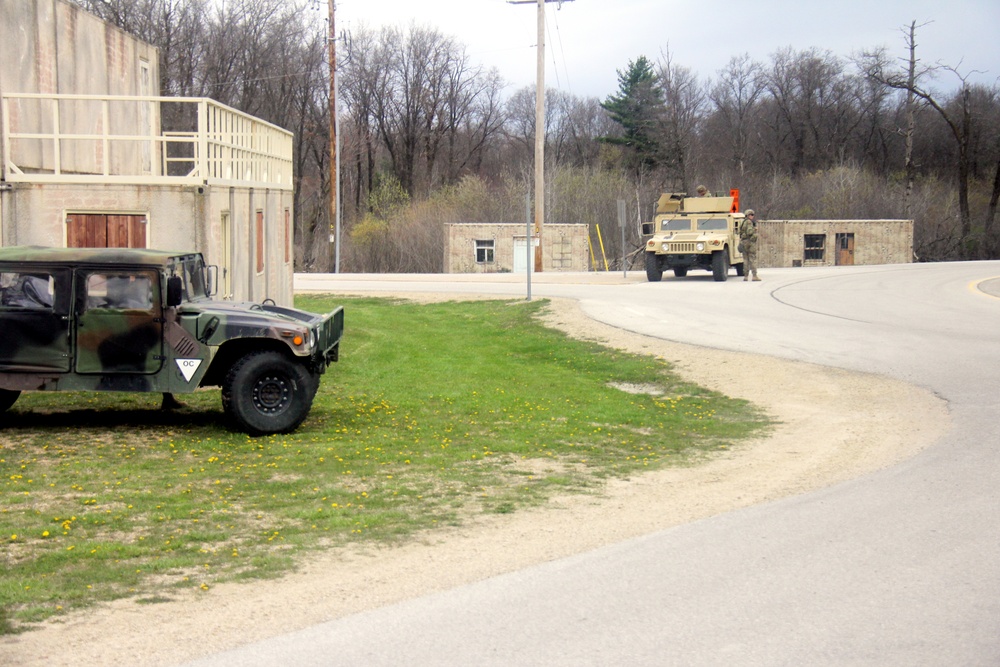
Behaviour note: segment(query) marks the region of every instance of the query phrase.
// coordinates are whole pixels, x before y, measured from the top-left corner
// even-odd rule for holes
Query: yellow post
[[[598,238],[602,254],[603,262],[604,260],[605,271],[609,271],[609,268],[603,244],[603,240],[601,234],[599,224],[596,224]]]

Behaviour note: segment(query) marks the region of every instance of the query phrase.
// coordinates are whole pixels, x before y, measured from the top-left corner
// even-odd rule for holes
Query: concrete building
[[[758,259],[760,267],[822,266],[909,263],[913,257],[913,220],[766,220],[759,223]]]
[[[0,0],[0,245],[38,245],[58,247],[142,247],[203,252],[208,262],[220,266],[220,297],[291,304],[293,268],[293,214],[292,137],[290,132],[206,98],[167,98],[159,96],[158,50],[63,0]]]
[[[445,225],[444,273],[492,273],[515,272],[524,273],[528,264],[527,230],[525,224],[505,223],[453,223]],[[545,224],[542,229],[542,271],[587,271],[589,267],[589,232],[587,224]]]

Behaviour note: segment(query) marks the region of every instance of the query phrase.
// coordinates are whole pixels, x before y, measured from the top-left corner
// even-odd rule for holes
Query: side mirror
[[[642,235],[646,236],[654,234],[655,229],[655,223],[651,222],[642,222],[641,225],[641,231]]]
[[[182,280],[180,276],[170,276],[167,281],[167,307],[175,307],[181,304],[183,288]]]
[[[219,283],[218,276],[219,267],[216,265],[211,265],[207,267],[206,276],[206,294],[209,296],[214,296],[217,291],[217,287]]]

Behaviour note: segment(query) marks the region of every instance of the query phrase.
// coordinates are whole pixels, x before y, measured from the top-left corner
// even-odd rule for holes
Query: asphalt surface
[[[466,586],[344,618],[190,663],[194,665],[769,665],[1000,665],[1000,307],[1000,262],[763,270],[761,283],[715,282],[706,274],[648,284],[641,274],[538,274],[532,278],[532,296],[577,298],[588,316],[622,328],[674,341],[787,358],[899,378],[932,390],[948,402],[953,422],[947,435],[915,457],[893,467],[827,489],[737,511]],[[297,289],[337,292],[494,294],[527,299],[525,277],[505,276],[296,276]]]

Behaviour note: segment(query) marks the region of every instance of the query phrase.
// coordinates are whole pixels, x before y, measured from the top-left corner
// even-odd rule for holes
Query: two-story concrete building
[[[38,245],[58,247],[138,247],[202,251],[209,262],[219,266],[221,297],[291,304],[293,265],[293,209],[292,137],[288,131],[206,98],[175,98],[159,97],[158,50],[63,0],[0,0],[0,245]]]

